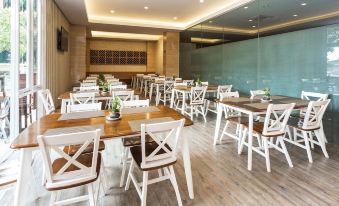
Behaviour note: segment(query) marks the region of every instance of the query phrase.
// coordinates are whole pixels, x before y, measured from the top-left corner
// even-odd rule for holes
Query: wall
[[[256,39],[226,44],[195,50],[191,44],[181,44],[180,49],[180,74],[186,79],[190,79],[199,75],[203,82],[207,80],[213,84],[232,84],[235,90],[248,94],[250,89],[261,89],[265,87],[270,87],[273,94],[278,94],[299,97],[302,90],[326,93],[330,94],[331,102],[324,119],[324,124],[326,135],[330,142],[339,143],[339,52],[339,36],[334,34],[339,32],[339,25],[333,25],[331,26],[321,27],[294,32],[287,33]]]
[[[84,26],[80,26],[72,25],[70,29],[70,36],[69,34],[70,40],[70,60],[71,80],[72,84],[77,83],[79,79],[86,77],[86,27]]]
[[[179,33],[177,32],[165,32],[164,35],[163,48],[164,52],[163,59],[163,66],[164,74],[168,76],[179,76]]]
[[[164,74],[163,65],[164,67],[163,63],[164,51],[164,45],[163,45],[164,43],[163,38],[160,38],[156,43],[156,48],[155,46],[156,54],[155,59],[156,69],[156,73],[160,74]]]
[[[64,27],[68,31],[70,31],[70,24],[62,13],[56,5],[53,0],[46,0],[46,56],[46,77],[44,80],[43,84],[46,88],[50,89],[56,105],[61,104],[57,100],[58,95],[62,93],[71,89],[70,56],[70,52],[61,52],[57,50],[57,29]]]
[[[126,51],[147,51],[148,57],[147,55],[147,59],[148,65],[89,65],[87,72],[146,72],[150,71],[152,72],[156,70],[154,56],[155,58],[155,43],[151,42],[149,43],[145,41],[119,41],[115,40],[95,39],[90,39],[88,53],[90,49],[94,49],[101,50],[99,49]],[[89,57],[89,54],[86,55]]]

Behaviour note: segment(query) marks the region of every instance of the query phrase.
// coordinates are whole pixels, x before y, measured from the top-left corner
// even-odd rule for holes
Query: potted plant
[[[99,85],[100,86],[102,90],[102,94],[104,95],[108,93],[109,87],[108,89],[109,86],[107,82],[104,82],[104,83],[100,85],[100,82]]]
[[[110,117],[113,119],[121,118],[120,117],[120,100],[116,95],[113,99],[111,107]]]
[[[270,99],[271,95],[270,92],[271,92],[270,88],[264,88],[263,90],[264,94],[261,100],[264,102],[268,102],[271,101],[271,97]]]
[[[195,82],[195,86],[197,86],[201,87],[202,85],[202,83],[199,77],[198,77],[196,81]]]
[[[99,90],[100,90],[104,91],[104,88],[107,83],[103,74],[99,74],[98,80]],[[106,93],[108,90],[107,88],[107,90]]]

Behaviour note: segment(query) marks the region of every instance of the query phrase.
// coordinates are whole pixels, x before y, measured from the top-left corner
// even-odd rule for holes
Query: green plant
[[[102,85],[100,85],[100,80],[99,82],[99,86],[103,87],[102,88],[103,91],[106,92],[110,89],[109,88],[108,89],[109,85],[107,82],[103,82]]]
[[[264,93],[265,98],[266,97],[270,97],[271,96],[270,92],[271,92],[270,88],[267,87],[263,89]]]
[[[201,86],[202,84],[202,82],[199,77],[198,77],[196,81],[195,82],[197,86]]]
[[[120,106],[120,100],[116,95],[113,99],[112,103],[112,107],[110,108],[112,108],[112,112],[119,112]]]
[[[98,79],[104,81],[105,81],[105,76],[103,74],[99,74]]]

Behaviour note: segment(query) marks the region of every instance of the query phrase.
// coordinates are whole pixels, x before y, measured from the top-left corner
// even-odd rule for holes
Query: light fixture
[[[115,13],[115,10],[110,10],[110,13],[113,13],[111,14]]]
[[[252,28],[255,28],[257,26],[253,25]]]
[[[172,18],[175,20],[177,20],[179,18],[175,16],[175,17]]]
[[[251,22],[254,20],[250,19],[247,21]]]
[[[156,41],[160,39],[162,35],[153,35],[145,34],[129,33],[111,32],[95,31],[91,31],[92,38],[93,37],[100,38],[104,38],[121,39],[140,40],[152,41]]]
[[[217,39],[203,38],[195,37],[191,37],[191,42],[194,43],[206,43],[210,44],[219,43],[225,41],[222,39]]]
[[[250,7],[246,6],[245,5],[244,9],[248,9]]]
[[[306,3],[301,3],[301,6],[306,6],[308,4]]]
[[[144,9],[147,10],[150,8],[147,6],[145,6]]]
[[[204,3],[204,0],[201,0],[198,2],[203,3]]]
[[[209,23],[213,23],[212,19],[210,22],[209,20]]]
[[[297,17],[299,15],[295,14],[294,13],[293,17]]]

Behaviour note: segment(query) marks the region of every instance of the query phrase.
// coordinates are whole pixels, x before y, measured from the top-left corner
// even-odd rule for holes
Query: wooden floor
[[[271,150],[271,173],[267,173],[264,158],[254,153],[253,158],[253,171],[247,171],[247,158],[246,149],[242,155],[238,155],[236,151],[236,143],[232,140],[226,140],[223,145],[212,146],[216,115],[212,114],[208,117],[208,123],[204,123],[201,119],[195,121],[195,125],[184,129],[183,137],[191,139],[190,149],[195,197],[194,201],[189,199],[184,174],[183,165],[181,158],[175,167],[176,175],[179,184],[179,188],[184,205],[210,206],[227,205],[328,205],[339,205],[339,146],[327,144],[330,159],[326,159],[317,147],[313,152],[314,163],[310,164],[305,151],[289,144],[288,149],[295,168],[289,168],[282,153]],[[126,205],[131,206],[140,205],[140,200],[132,184],[129,191],[119,188],[120,168],[121,141],[117,140],[107,142],[107,149],[104,154],[106,171],[109,177],[108,184],[110,188],[107,194],[101,197],[100,205]],[[148,186],[147,205],[177,205],[174,191],[168,181]],[[33,188],[25,199],[32,205],[48,205],[49,195],[40,184],[41,180],[41,159],[40,154],[36,152],[34,160],[34,172],[40,198],[32,201]],[[12,205],[13,199],[13,189],[6,192],[0,192],[0,206]],[[63,192],[62,196],[67,197],[87,192],[83,187]]]

